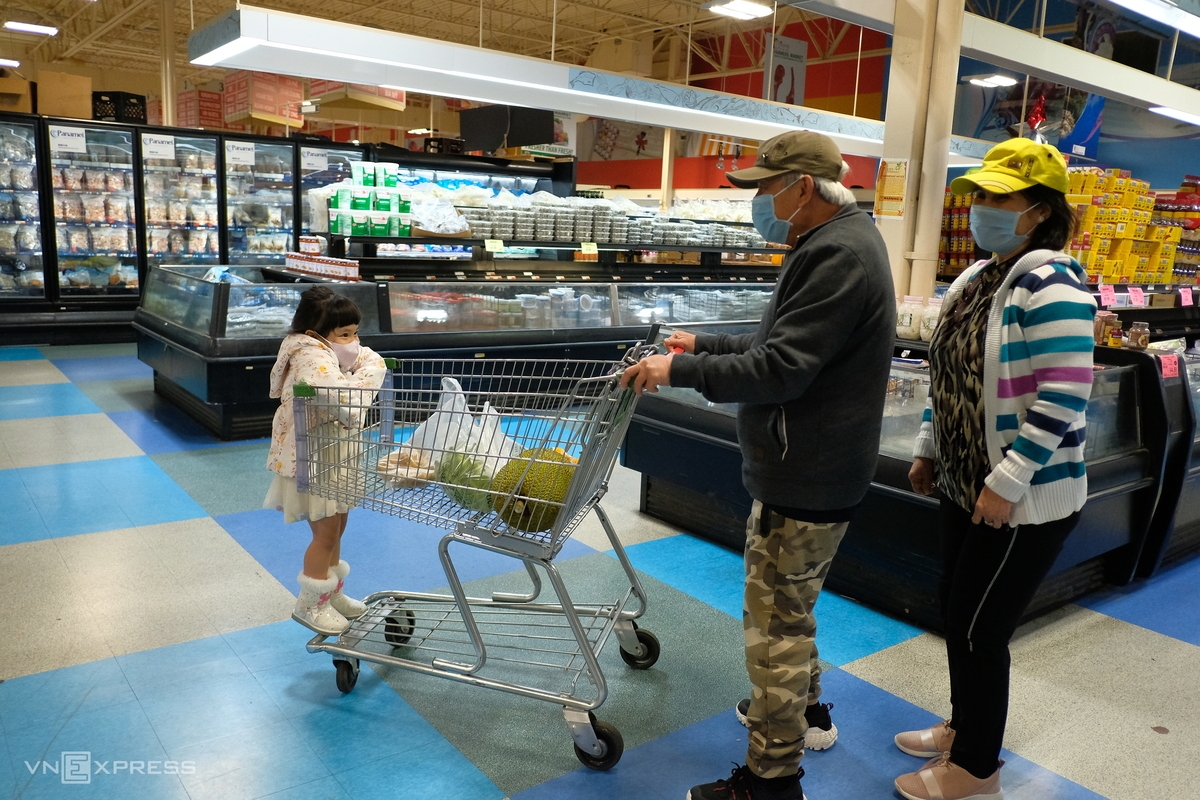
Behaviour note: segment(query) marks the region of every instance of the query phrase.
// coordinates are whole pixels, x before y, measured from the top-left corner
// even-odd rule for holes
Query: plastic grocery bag
[[[420,487],[434,479],[438,468],[448,451],[462,451],[469,448],[479,438],[475,419],[469,411],[465,394],[459,382],[452,378],[443,378],[441,382],[442,391],[436,411],[415,429],[411,437],[400,448],[377,462],[376,470],[394,484],[402,488]]]

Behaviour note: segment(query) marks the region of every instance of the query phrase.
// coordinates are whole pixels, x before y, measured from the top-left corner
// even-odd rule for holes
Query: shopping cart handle
[[[394,358],[383,358],[386,368],[393,371],[399,368],[399,360]]]
[[[301,381],[293,385],[293,397],[315,398],[317,394],[315,388],[305,382]]]

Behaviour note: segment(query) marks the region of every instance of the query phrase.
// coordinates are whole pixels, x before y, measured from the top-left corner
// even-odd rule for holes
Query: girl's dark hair
[[[1077,221],[1074,209],[1067,201],[1066,194],[1040,184],[1036,184],[1020,192],[1031,204],[1039,204],[1050,213],[1048,217],[1036,226],[1031,235],[1028,250],[1045,249],[1063,251],[1074,237]]]
[[[359,324],[361,320],[360,310],[352,300],[336,293],[324,286],[316,286],[303,292],[291,324],[290,333],[301,334],[311,330],[324,337],[339,327]]]

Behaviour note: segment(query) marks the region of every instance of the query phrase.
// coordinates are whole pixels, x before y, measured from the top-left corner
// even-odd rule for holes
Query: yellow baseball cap
[[[951,192],[959,195],[971,193],[978,187],[995,193],[1010,194],[1039,184],[1066,194],[1069,184],[1066,161],[1055,147],[1023,138],[1015,138],[991,148],[985,157],[981,167],[951,181]]]

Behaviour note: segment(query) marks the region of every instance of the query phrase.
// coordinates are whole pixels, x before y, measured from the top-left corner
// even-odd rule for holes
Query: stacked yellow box
[[[940,240],[938,275],[947,278],[955,277],[975,261],[975,243],[970,230],[970,209],[973,199],[971,195],[954,195],[947,186],[944,199],[942,228]]]
[[[1069,244],[1069,251],[1087,271],[1089,282],[1148,284],[1171,282],[1176,248],[1172,241],[1178,242],[1179,228],[1154,224],[1155,199],[1148,182],[1132,178],[1128,171],[1082,167],[1069,170],[1070,188],[1067,199],[1076,209],[1078,224],[1076,238]]]

